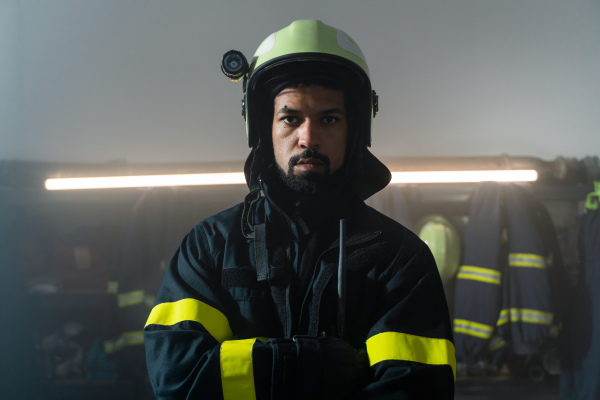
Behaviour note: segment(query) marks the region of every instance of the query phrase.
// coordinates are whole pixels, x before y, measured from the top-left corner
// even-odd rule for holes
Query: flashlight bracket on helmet
[[[373,114],[373,118],[376,116],[379,110],[379,102],[377,92],[376,94],[375,90],[372,90],[372,100]]]
[[[233,81],[238,81],[243,78],[249,69],[249,65],[246,58],[240,51],[234,50],[230,50],[224,54],[221,63],[221,70],[227,77]]]

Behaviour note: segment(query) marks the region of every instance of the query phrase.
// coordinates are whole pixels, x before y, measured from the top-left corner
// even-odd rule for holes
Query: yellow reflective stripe
[[[508,322],[510,317],[510,322],[521,322],[545,325],[552,325],[553,317],[554,319],[553,313],[530,309],[524,309],[513,308],[509,309],[504,309],[500,312],[500,316],[496,325],[500,326]]]
[[[460,333],[485,339],[489,339],[493,332],[494,328],[491,326],[476,322],[462,319],[454,319],[454,332]]]
[[[506,343],[502,338],[498,336],[494,336],[490,341],[488,346],[488,350],[489,352],[493,352],[499,349],[505,345]]]
[[[504,324],[508,322],[509,318],[509,314],[508,310],[504,309],[505,310],[501,310],[498,320],[496,324],[498,326],[504,325]]]
[[[124,307],[129,306],[141,303],[144,301],[144,290],[137,290],[131,292],[120,294],[118,296],[118,307]]]
[[[509,265],[512,267],[527,267],[538,268],[542,269],[546,268],[546,264],[544,259],[541,255],[524,253],[509,253]]]
[[[218,310],[198,300],[189,298],[173,302],[162,303],[155,306],[150,313],[146,326],[153,324],[162,325],[173,325],[183,321],[195,321],[201,324],[208,332],[212,336],[220,343],[232,338],[233,335],[226,316]]]
[[[127,346],[140,345],[144,343],[143,335],[142,331],[123,332],[117,339],[113,340],[107,340],[103,342],[104,350],[106,354],[113,353]]]
[[[221,343],[220,356],[221,377],[224,400],[235,400],[239,399],[256,400],[253,369],[252,349],[256,339],[246,339],[244,340],[229,340]]]
[[[117,294],[118,290],[118,285],[119,285],[118,281],[108,281],[107,286],[107,293],[112,294]]]
[[[456,366],[455,349],[453,344],[450,340],[435,338],[430,338],[395,332],[383,332],[369,338],[366,342],[366,346],[371,366],[386,360],[397,360],[417,362],[424,364],[437,365],[450,365],[453,371],[454,377],[456,377]]]
[[[500,279],[501,275],[499,271],[492,269],[472,266],[462,265],[456,278],[463,279],[474,280],[483,282],[488,283],[496,284],[500,285]]]

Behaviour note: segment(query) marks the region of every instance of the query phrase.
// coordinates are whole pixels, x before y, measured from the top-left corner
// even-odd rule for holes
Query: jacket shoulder
[[[371,207],[367,205],[365,205],[370,218],[378,224],[384,236],[391,239],[394,239],[393,242],[397,242],[410,243],[416,246],[427,246],[415,233],[405,226],[393,219]]]
[[[222,237],[225,238],[236,231],[236,229],[241,233],[241,217],[243,210],[243,203],[239,203],[234,206],[217,213],[203,220],[196,225],[193,230],[197,233],[201,233],[207,237],[212,238]]]

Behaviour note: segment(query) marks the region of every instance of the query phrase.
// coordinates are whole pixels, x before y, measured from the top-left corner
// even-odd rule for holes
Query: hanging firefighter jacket
[[[149,374],[157,398],[265,399],[354,398],[448,399],[453,397],[455,361],[450,322],[441,281],[432,256],[426,245],[407,229],[365,205],[363,201],[346,187],[334,188],[322,198],[300,199],[288,195],[277,176],[267,180],[263,174],[260,182],[264,196],[240,204],[203,221],[189,233],[171,262],[144,331]],[[346,315],[340,332],[338,319],[337,276],[340,237],[337,222],[343,218],[347,222],[346,259]],[[244,229],[247,221],[255,228],[251,234]]]
[[[464,240],[465,246],[463,264],[459,270],[456,283],[454,319],[454,332],[457,360],[469,364],[474,364],[485,351],[489,342],[492,337],[501,307],[501,274],[504,269],[503,251],[501,250],[502,240],[501,189],[500,185],[489,183],[484,183],[475,190],[472,196],[468,223]]]
[[[169,259],[179,244],[181,238],[194,224],[190,222],[199,217],[199,208],[196,201],[186,188],[151,188],[144,191],[136,203],[117,244],[108,285],[108,292],[117,296],[117,304],[116,319],[112,325],[112,335],[104,340],[104,352],[117,362],[121,371],[138,375],[145,375],[145,361],[142,328],[153,303]]]
[[[560,400],[593,400],[600,399],[600,227],[600,210],[599,206],[600,192],[600,182],[595,182],[595,191],[589,194],[587,198],[585,212],[579,219],[579,259],[580,269],[577,282],[565,323],[564,334],[561,338],[562,346],[561,363]]]
[[[545,344],[560,314],[554,300],[559,284],[557,277],[562,268],[562,259],[559,252],[553,227],[546,209],[533,195],[527,187],[515,184],[483,183],[473,193],[465,236],[465,251],[462,265],[457,276],[454,327],[457,359],[469,366],[487,357],[489,351],[508,350],[518,355],[533,355],[539,353]]]

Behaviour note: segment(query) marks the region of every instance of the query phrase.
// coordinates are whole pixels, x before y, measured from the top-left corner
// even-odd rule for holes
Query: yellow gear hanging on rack
[[[439,215],[428,215],[420,220],[417,224],[416,232],[419,236],[429,247],[435,259],[443,284],[447,285],[456,274],[460,265],[461,247],[461,243],[459,235],[453,225],[445,218]]]

